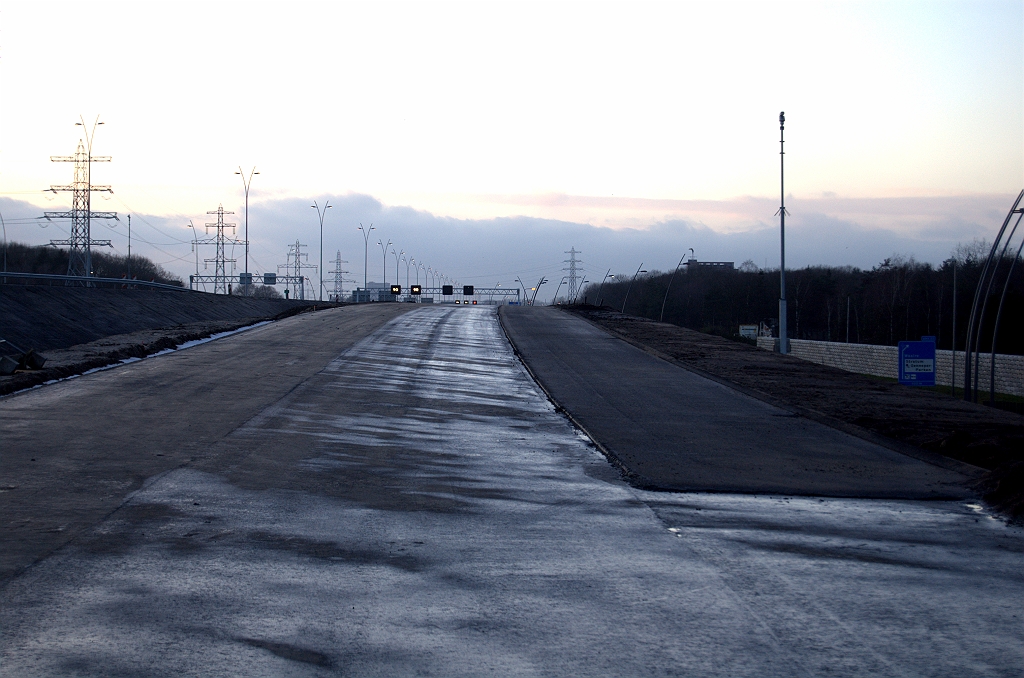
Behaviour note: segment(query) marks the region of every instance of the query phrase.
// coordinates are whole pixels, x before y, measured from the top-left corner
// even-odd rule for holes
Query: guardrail
[[[86,276],[75,276],[51,274],[41,274],[10,272],[0,272],[0,284],[6,284],[8,278],[51,281],[56,282],[78,282],[94,284],[105,284],[163,289],[186,292],[193,292],[189,288],[161,283],[122,278],[106,278]]]

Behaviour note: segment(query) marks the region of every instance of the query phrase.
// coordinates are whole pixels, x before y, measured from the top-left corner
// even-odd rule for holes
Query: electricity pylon
[[[578,286],[577,281],[578,277],[577,270],[577,264],[581,264],[583,261],[577,261],[576,255],[582,253],[572,248],[564,253],[570,254],[570,259],[563,261],[570,265],[562,270],[568,272],[568,294],[567,299],[571,300],[575,300],[578,290]]]
[[[303,263],[304,258],[308,262],[308,254],[301,251],[302,247],[307,247],[297,240],[293,245],[289,245],[289,250],[286,264],[278,265],[278,270],[284,269],[286,274],[289,279],[288,285],[293,291],[298,293],[298,299],[304,299],[305,281],[303,270],[312,268],[313,270],[317,270],[317,266]]]
[[[336,302],[340,302],[343,296],[343,283],[347,280],[342,276],[350,271],[342,270],[341,265],[349,262],[341,259],[341,254],[339,249],[334,260],[335,268],[333,272],[334,282],[333,290],[330,299]]]
[[[91,185],[91,163],[96,162],[111,162],[111,156],[92,156],[92,147],[97,125],[103,125],[98,115],[91,131],[86,131],[84,120],[80,116],[80,122],[75,125],[82,125],[87,145],[80,139],[74,155],[68,156],[50,156],[52,162],[71,162],[75,163],[73,183],[68,185],[51,185],[49,190],[54,193],[66,191],[73,193],[72,210],[65,212],[44,212],[46,219],[71,219],[71,227],[69,238],[65,240],[51,240],[50,244],[56,246],[65,245],[69,247],[68,275],[88,277],[93,275],[91,259],[91,246],[112,246],[110,240],[95,240],[91,238],[91,218],[117,220],[117,212],[95,212],[91,210],[91,192],[112,192],[111,185]]]
[[[206,264],[215,263],[214,280],[214,293],[226,294],[228,290],[226,264],[231,262],[233,271],[236,259],[226,257],[226,245],[244,244],[236,238],[228,238],[225,234],[225,230],[230,227],[233,233],[237,224],[224,222],[224,215],[234,213],[225,211],[221,203],[216,211],[208,211],[206,214],[217,215],[217,221],[213,223],[206,223],[205,226],[208,234],[210,228],[215,228],[216,232],[213,238],[209,238],[196,244],[214,244],[216,248],[215,258],[203,260]]]

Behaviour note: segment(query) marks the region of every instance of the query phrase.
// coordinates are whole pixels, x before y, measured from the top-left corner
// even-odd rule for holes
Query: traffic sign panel
[[[898,347],[898,369],[899,383],[908,385],[929,386],[935,386],[935,341],[900,341]]]

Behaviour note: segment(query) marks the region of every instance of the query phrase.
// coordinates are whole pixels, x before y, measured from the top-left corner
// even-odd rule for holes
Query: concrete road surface
[[[225,438],[206,434],[209,447],[150,477],[113,512],[0,589],[0,675],[494,675],[915,676],[1018,675],[1023,664],[1024,535],[967,503],[643,492],[632,488],[550,404],[511,352],[492,308],[423,307],[396,317],[352,346],[337,345],[336,358],[289,389],[253,398],[258,380],[217,391],[224,401],[252,409]],[[199,379],[217,366],[186,351],[1,400],[0,422],[15,414],[58,450],[59,422],[45,412],[98,398],[110,411],[131,407],[141,436],[148,427],[161,428],[164,449],[188,448],[195,432],[168,425],[187,416],[197,427],[204,413],[160,407],[161,394],[142,387],[148,381]],[[256,372],[264,368],[253,344],[270,326],[218,342],[222,357],[242,355]],[[77,424],[100,441],[110,426],[98,417]],[[63,501],[60,490],[32,498],[35,506]],[[297,345],[313,351],[313,332],[293,334]]]
[[[790,494],[844,497],[931,498],[965,498],[972,495],[965,487],[968,476],[914,459],[770,405],[642,351],[573,314],[551,307],[502,307],[501,318],[508,335],[547,392],[636,477],[640,485],[680,490]]]

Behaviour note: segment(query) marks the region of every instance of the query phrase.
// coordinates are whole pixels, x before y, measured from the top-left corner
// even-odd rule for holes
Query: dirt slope
[[[26,350],[30,348],[40,351],[63,348],[95,341],[104,337],[158,328],[167,328],[202,322],[236,321],[248,318],[264,318],[273,317],[289,310],[308,306],[313,302],[292,300],[264,300],[221,295],[163,290],[142,290],[0,285],[0,337]]]

